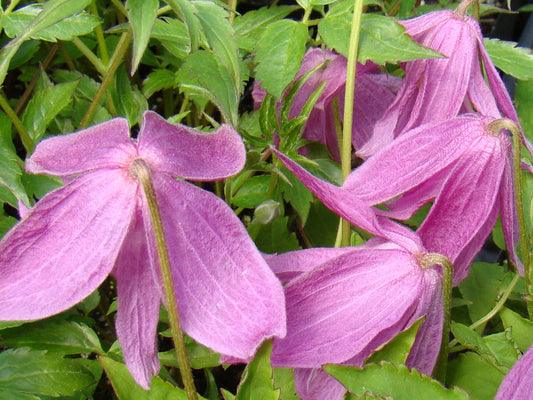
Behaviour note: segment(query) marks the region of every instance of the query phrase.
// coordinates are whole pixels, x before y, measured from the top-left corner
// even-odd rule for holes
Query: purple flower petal
[[[58,176],[69,176],[100,168],[119,168],[129,164],[131,160],[137,156],[137,152],[134,142],[129,136],[129,126],[127,120],[123,118],[116,118],[69,135],[51,137],[40,142],[31,156],[26,162],[26,171],[35,174],[46,174]]]
[[[343,385],[330,375],[325,372],[320,368],[312,369],[308,369],[296,368],[294,371],[294,377],[296,393],[302,400],[343,400],[346,389]]]
[[[230,208],[219,198],[188,183],[175,180],[163,174],[153,174],[154,185],[163,221],[175,284],[175,289],[182,325],[185,332],[199,342],[221,353],[243,359],[251,358],[264,339],[274,336],[285,336],[285,312],[282,286],[270,269],[248,235],[243,225]],[[155,255],[153,242],[150,248],[152,259]],[[147,228],[149,240],[153,241],[153,234]],[[145,214],[145,226],[150,227],[150,222]]]
[[[530,399],[533,392],[533,379],[531,379],[533,372],[533,346],[531,346],[510,370],[503,380],[496,395],[495,400],[525,400]]]
[[[94,291],[107,276],[111,270],[124,239],[134,209],[137,184],[125,178],[122,170],[105,170],[83,175],[67,186],[56,190],[43,197],[23,219],[9,231],[0,243],[0,320],[29,320],[47,317],[72,307]]]
[[[236,131],[228,125],[223,125],[217,130],[213,132],[202,132],[180,124],[171,124],[154,112],[148,111],[144,113],[138,140],[139,154],[149,163],[152,170],[165,173],[177,177],[199,181],[210,181],[222,179],[236,174],[243,168],[246,157],[245,149],[242,140]]]
[[[119,254],[114,268],[112,272],[117,281],[117,290],[118,302],[117,317],[115,326],[126,364],[135,381],[142,387],[147,390],[149,389],[152,375],[157,375],[160,367],[157,351],[157,326],[159,319],[159,310],[161,302],[159,289],[156,285],[152,271],[148,264],[149,257],[145,232],[140,211],[137,211],[129,228],[125,243]]]
[[[486,133],[473,144],[470,150],[459,159],[422,225],[417,231],[428,251],[442,254],[448,257],[455,266],[454,285],[464,279],[468,272],[468,268],[475,255],[481,248],[486,238],[492,229],[498,214],[497,199],[507,155],[502,152],[500,138],[491,135]]]
[[[307,368],[315,368],[326,363],[341,363],[354,357],[384,331],[391,329],[396,331],[384,338],[383,344],[404,328],[417,306],[417,300],[423,290],[423,279],[416,260],[406,252],[398,249],[380,251],[354,248],[353,252],[342,255],[311,270],[288,283],[285,287],[287,310],[287,336],[283,339],[275,339],[272,360],[273,365]]]

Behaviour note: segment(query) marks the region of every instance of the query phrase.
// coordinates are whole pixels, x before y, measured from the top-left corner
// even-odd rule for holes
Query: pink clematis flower
[[[127,119],[117,118],[74,134],[46,139],[39,144],[27,162],[27,172],[67,177],[70,183],[44,196],[0,242],[0,320],[31,320],[48,317],[71,307],[93,292],[111,272],[117,280],[118,304],[116,328],[126,364],[136,381],[144,388],[149,388],[151,376],[159,371],[156,341],[158,317],[163,294],[154,234],[144,192],[129,168],[139,158],[149,166],[166,237],[180,315],[184,331],[199,342],[218,352],[241,358],[250,358],[264,339],[285,334],[285,313],[282,287],[254,245],[240,221],[226,204],[214,195],[175,177],[204,181],[223,179],[238,172],[245,163],[245,150],[239,135],[227,125],[212,133],[200,132],[182,125],[170,124],[153,112],[145,112],[138,139],[130,139]]]
[[[501,383],[498,391],[495,400],[525,400],[530,399],[533,392],[533,380],[531,379],[533,374],[533,345],[524,354],[515,364],[505,377]]]
[[[425,123],[446,120],[464,113],[477,112],[488,117],[498,118],[502,116],[510,119],[518,123],[517,115],[507,91],[484,46],[482,34],[476,20],[465,14],[465,8],[460,6],[456,11],[446,10],[433,12],[412,19],[399,21],[406,29],[406,33],[412,36],[414,40],[423,45],[443,54],[447,58],[426,59],[416,60],[406,63],[406,73],[396,98],[384,115],[376,123],[372,137],[357,154],[365,159],[374,154],[400,135]],[[483,70],[486,72],[488,85],[485,81]],[[526,145],[531,152],[531,145],[525,140]]]
[[[310,48],[305,54],[300,69],[295,77],[295,81],[299,80],[309,71],[321,65],[324,65],[313,73],[303,85],[296,96],[289,114],[289,118],[297,117],[312,93],[318,88],[321,83],[326,82],[325,86],[309,116],[302,135],[307,140],[319,142],[327,146],[334,160],[340,161],[340,155],[335,125],[335,113],[339,112],[342,121],[344,109],[344,95],[347,61],[345,57],[332,51],[318,48]],[[355,93],[353,131],[352,140],[353,146],[357,149],[363,146],[371,136],[373,126],[394,100],[401,80],[393,76],[382,74],[376,64],[369,62],[364,65],[358,63]],[[265,96],[266,91],[260,88],[260,82],[256,82],[253,92],[255,106],[259,107]],[[333,103],[335,96],[338,100],[339,110],[335,110]]]
[[[424,204],[435,198],[434,204],[418,232],[427,250],[447,256],[455,266],[454,285],[466,277],[471,263],[492,230],[498,216],[501,215],[502,226],[511,261],[523,274],[523,267],[516,252],[519,232],[515,205],[511,146],[509,136],[503,132],[493,132],[491,126],[494,119],[471,114],[467,114],[447,121],[426,124],[405,133],[365,162],[350,174],[343,186],[344,190],[358,196],[369,205],[386,204],[391,211],[377,211],[382,215],[400,219],[407,219]]]

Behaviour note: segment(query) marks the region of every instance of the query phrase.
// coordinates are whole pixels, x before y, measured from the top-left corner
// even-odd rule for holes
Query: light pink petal
[[[43,197],[21,221],[0,241],[0,320],[29,320],[47,317],[72,307],[94,291],[111,271],[126,234],[135,204],[136,184],[127,178],[121,170],[101,170],[83,175],[69,185],[56,190]]]
[[[442,274],[433,269],[424,270],[424,289],[421,294],[418,307],[410,322],[413,323],[418,319],[425,316],[425,320],[420,327],[406,362],[407,367],[416,369],[422,373],[431,376],[439,354],[442,340],[443,318]]]
[[[468,99],[472,104],[475,110],[476,111],[485,116],[496,118],[501,118],[500,113],[493,94],[486,82],[485,79],[479,57],[473,57],[472,62],[472,67],[470,76],[470,80],[467,92]]]
[[[335,258],[301,275],[287,284],[285,290],[287,309],[287,336],[283,339],[275,339],[272,360],[273,366],[315,368],[327,363],[341,363],[354,357],[384,331],[391,329],[395,330],[387,339],[402,330],[416,308],[417,300],[421,294],[423,278],[415,259],[403,250],[356,250]]]
[[[503,380],[496,395],[495,400],[526,400],[530,399],[533,392],[533,379],[530,378],[533,376],[533,346],[531,346],[510,370]]]
[[[90,170],[101,168],[118,168],[127,165],[137,154],[135,143],[129,136],[129,128],[128,121],[123,118],[116,118],[69,135],[51,137],[40,142],[31,156],[26,162],[26,171],[35,174],[48,174],[58,176],[66,176],[78,174]]]
[[[354,247],[346,247],[342,248],[313,248],[289,252],[277,255],[263,255],[269,266],[280,280],[284,283],[288,282],[303,273],[331,259],[343,254],[353,251]]]
[[[157,375],[160,367],[157,351],[157,325],[159,320],[160,298],[160,292],[156,285],[150,264],[146,237],[140,210],[137,210],[128,231],[114,268],[112,272],[117,281],[118,308],[115,326],[124,357],[125,363],[136,382],[145,389],[149,389],[152,375]]]
[[[487,133],[483,136],[463,155],[454,168],[418,232],[428,251],[443,254],[451,260],[455,268],[454,285],[465,278],[474,255],[481,247],[493,227],[488,225],[495,223],[495,208],[506,159],[506,155],[502,153],[500,139]],[[468,253],[468,259],[464,257],[463,252]]]
[[[139,153],[149,164],[153,171],[163,172],[176,177],[201,181],[209,181],[222,179],[236,174],[243,168],[246,157],[244,145],[238,133],[228,125],[223,125],[217,130],[213,132],[204,132],[179,124],[171,124],[154,112],[148,111],[143,114],[143,120],[139,135]]]
[[[470,145],[474,139],[484,133],[485,120],[479,117],[471,115],[467,115],[446,121],[427,124],[412,130],[397,138],[393,143],[376,154],[351,173],[346,180],[342,188],[349,192],[353,193],[370,205],[376,205],[392,199],[416,187],[425,181],[430,179],[455,161]]]
[[[438,29],[441,24],[453,17],[453,12],[449,10],[442,10],[444,11],[431,12],[418,17],[405,20],[399,20],[398,23],[406,28],[405,33],[413,37],[414,40],[418,41],[422,41],[427,32],[434,29]]]
[[[250,359],[264,339],[274,336],[284,336],[286,332],[284,298],[281,284],[270,269],[250,238],[245,228],[231,209],[219,198],[186,182],[177,181],[163,174],[154,174],[154,184],[164,226],[174,280],[179,311],[184,331],[200,343],[218,352],[241,359]],[[148,228],[149,238],[153,240],[150,222],[145,214],[145,224]],[[155,258],[153,241],[150,250],[151,258]]]
[[[320,368],[312,369],[308,369],[296,368],[294,371],[294,377],[296,393],[302,400],[343,400],[346,389],[343,385],[330,375],[325,372]]]

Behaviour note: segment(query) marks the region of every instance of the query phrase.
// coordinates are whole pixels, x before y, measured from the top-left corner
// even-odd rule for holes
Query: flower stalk
[[[172,336],[175,348],[178,363],[185,390],[187,394],[188,400],[198,400],[197,394],[192,373],[187,355],[183,333],[181,327],[171,271],[168,251],[159,208],[152,182],[150,168],[144,160],[140,159],[136,159],[131,163],[130,168],[131,173],[138,179],[142,186],[146,197],[154,232],[158,257],[163,283]]]
[[[356,73],[357,56],[363,9],[364,0],[355,0],[351,31],[350,36],[350,44],[347,62],[346,79],[343,121],[344,121],[341,148],[341,166],[343,181],[350,174],[351,170],[352,137],[353,108]],[[341,246],[350,246],[350,223],[342,219],[341,226]]]

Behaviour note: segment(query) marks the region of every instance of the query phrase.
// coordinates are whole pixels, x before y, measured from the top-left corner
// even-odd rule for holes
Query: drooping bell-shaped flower
[[[495,400],[526,400],[531,398],[533,391],[533,346],[531,346],[509,371],[501,383],[498,391]]]
[[[422,59],[405,63],[406,72],[395,101],[375,125],[372,137],[364,147],[358,152],[359,156],[366,159],[400,135],[425,123],[447,120],[464,113],[476,112],[488,117],[497,118],[502,116],[518,123],[517,115],[507,91],[484,46],[482,33],[476,20],[465,14],[468,0],[455,11],[445,10],[428,13],[412,19],[399,21],[406,29],[405,33],[411,35],[414,40],[423,45],[443,54],[446,58]],[[526,145],[531,152],[531,145],[525,140]],[[484,71],[487,77],[488,85],[485,80]]]
[[[344,190],[358,196],[369,205],[386,204],[391,211],[377,211],[383,215],[400,219],[407,219],[424,204],[435,198],[434,204],[418,232],[427,250],[445,255],[451,260],[455,268],[454,285],[467,276],[469,266],[492,230],[499,214],[500,215],[505,239],[512,263],[523,273],[523,267],[516,253],[519,232],[515,205],[511,146],[508,134],[495,128],[499,120],[471,114],[467,114],[447,121],[426,124],[405,133],[366,161],[349,175],[343,186]]]
[[[177,302],[184,331],[199,342],[218,352],[245,359],[251,357],[264,338],[285,335],[285,313],[282,287],[254,245],[240,221],[223,201],[211,193],[177,178],[205,181],[223,179],[238,172],[245,163],[245,150],[239,135],[226,124],[214,132],[208,133],[169,123],[153,112],[145,112],[138,139],[130,139],[128,120],[117,118],[73,134],[50,138],[40,142],[27,162],[27,172],[68,177],[69,184],[46,195],[6,235],[0,243],[0,320],[31,320],[48,317],[71,307],[93,292],[110,273],[116,277],[118,296],[116,329],[127,366],[137,382],[145,388],[149,388],[151,376],[159,371],[156,341],[156,332],[162,296],[162,285],[154,233],[145,195],[134,171],[140,163],[149,169],[166,236]]]
[[[335,125],[335,114],[339,112],[339,117],[342,122],[344,107],[344,94],[346,79],[346,71],[347,61],[345,57],[332,51],[318,48],[310,48],[304,56],[300,69],[295,78],[295,82],[299,81],[304,75],[313,69],[320,66],[307,80],[302,86],[296,95],[291,109],[289,113],[289,118],[296,118],[313,92],[324,82],[327,82],[309,116],[302,135],[307,140],[319,142],[327,146],[334,160],[340,161],[340,156]],[[375,64],[369,62],[364,65],[357,64],[355,93],[352,142],[356,150],[361,147],[371,138],[373,126],[393,101],[401,81],[399,78],[381,73],[379,67]],[[261,82],[256,82],[253,92],[255,106],[259,107],[267,92],[259,87]],[[335,110],[334,101],[337,97],[339,109]]]

